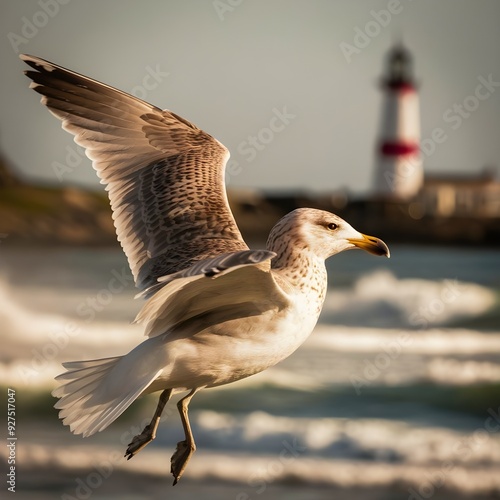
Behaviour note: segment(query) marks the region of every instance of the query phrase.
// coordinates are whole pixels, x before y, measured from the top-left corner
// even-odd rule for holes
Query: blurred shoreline
[[[344,218],[360,231],[376,235],[391,243],[419,244],[423,246],[436,245],[474,247],[500,247],[500,217],[487,218],[460,216],[438,217],[427,215],[415,218],[411,213],[408,203],[377,200],[368,198],[350,199],[346,195],[292,192],[284,193],[270,193],[248,190],[229,189],[228,196],[234,216],[245,240],[265,242],[272,227],[281,217],[295,208],[310,207],[330,211]],[[12,246],[67,247],[109,247],[118,246],[108,198],[104,189],[100,191],[74,186],[37,185],[18,176],[0,159],[0,244]]]

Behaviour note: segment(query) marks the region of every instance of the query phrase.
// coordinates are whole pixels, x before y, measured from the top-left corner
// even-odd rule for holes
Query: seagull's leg
[[[179,401],[177,405],[184,429],[186,439],[178,443],[175,451],[171,459],[171,472],[174,477],[173,485],[176,485],[183,473],[191,456],[196,449],[196,447],[190,425],[188,414],[188,406],[192,397],[200,388],[194,388],[188,395]]]
[[[129,444],[125,454],[128,460],[144,448],[148,444],[155,439],[157,430],[162,412],[172,393],[172,389],[167,389],[162,392],[159,399],[158,404],[151,422],[146,426],[140,434],[136,435]]]

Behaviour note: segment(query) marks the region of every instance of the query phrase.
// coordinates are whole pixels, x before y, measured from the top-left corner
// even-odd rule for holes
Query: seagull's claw
[[[185,470],[190,459],[192,455],[196,449],[194,442],[189,443],[186,439],[177,443],[177,447],[171,459],[171,472],[174,476],[174,480],[173,485],[176,485]]]
[[[151,426],[148,424],[144,429],[141,434],[136,435],[129,444],[124,456],[129,460],[134,456],[152,441],[155,437],[151,430]]]

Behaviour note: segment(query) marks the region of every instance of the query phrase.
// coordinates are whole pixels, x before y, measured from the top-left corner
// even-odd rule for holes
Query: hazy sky
[[[378,84],[385,55],[392,42],[401,37],[415,57],[415,73],[421,85],[422,138],[430,138],[434,129],[441,128],[446,139],[439,144],[429,141],[424,163],[427,171],[477,172],[486,165],[500,166],[500,1],[494,0],[174,0],[125,1],[111,0],[11,0],[1,2],[0,13],[2,80],[0,128],[0,146],[7,158],[27,175],[57,183],[59,176],[66,183],[98,183],[89,160],[81,157],[71,135],[60,129],[60,124],[39,102],[39,96],[30,90],[17,52],[25,52],[42,57],[136,95],[160,107],[169,108],[215,136],[231,150],[230,186],[276,189],[296,188],[327,190],[345,187],[358,192],[372,186],[374,154],[382,97]],[[482,77],[490,90],[479,89],[481,100],[474,96]]]

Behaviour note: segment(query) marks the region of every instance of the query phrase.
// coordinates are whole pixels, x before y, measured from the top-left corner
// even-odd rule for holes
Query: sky
[[[0,3],[0,59],[2,66],[2,91],[0,95],[0,148],[5,158],[28,178],[42,182],[98,186],[98,181],[89,161],[52,115],[39,102],[39,96],[29,88],[18,53],[34,54],[135,95],[159,107],[170,109],[219,139],[232,152],[226,179],[229,187],[321,192],[345,189],[358,194],[370,189],[374,179],[375,153],[383,96],[379,85],[385,57],[392,44],[401,39],[414,56],[414,73],[419,84],[424,165],[427,172],[479,172],[486,166],[500,167],[500,1],[494,0],[224,0],[11,0]],[[439,142],[432,139],[436,129],[442,129]]]

